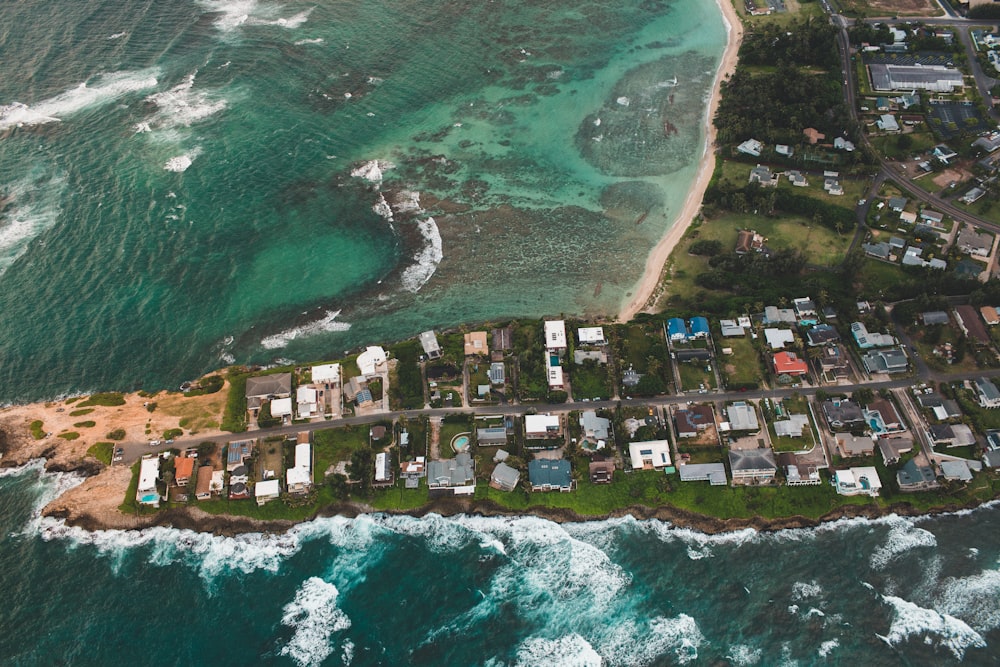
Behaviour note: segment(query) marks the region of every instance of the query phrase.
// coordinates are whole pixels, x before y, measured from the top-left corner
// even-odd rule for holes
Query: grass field
[[[326,429],[315,431],[313,436],[315,465],[314,472],[314,481],[318,486],[324,483],[326,470],[333,464],[339,461],[349,460],[354,450],[369,446],[369,430],[367,425],[331,429]]]
[[[583,365],[571,365],[572,379],[572,390],[575,400],[583,399],[610,398],[613,394],[610,385],[608,369],[606,365],[600,365],[595,362],[590,362]]]
[[[758,353],[748,337],[719,339],[719,347],[732,348],[732,355],[719,355],[716,359],[720,369],[729,385],[755,383],[759,384],[763,382]]]
[[[715,377],[713,372],[706,370],[707,366],[705,362],[684,362],[677,365],[681,380],[683,391],[698,390],[702,384],[707,389],[715,389]]]
[[[112,442],[97,442],[88,449],[87,453],[107,465],[111,464],[114,446]]]

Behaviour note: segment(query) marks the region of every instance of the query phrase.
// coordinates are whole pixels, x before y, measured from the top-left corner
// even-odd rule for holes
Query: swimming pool
[[[458,434],[452,441],[452,446],[455,452],[464,452],[468,450],[470,445],[470,439],[468,434]]]
[[[159,500],[159,495],[155,493],[151,493],[141,496],[141,502],[149,504],[154,503]]]

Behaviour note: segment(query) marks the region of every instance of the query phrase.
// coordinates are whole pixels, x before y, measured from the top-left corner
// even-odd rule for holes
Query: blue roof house
[[[691,336],[694,338],[707,338],[709,334],[709,326],[707,318],[701,316],[697,316],[690,319],[690,326]]]
[[[688,340],[688,331],[684,320],[680,318],[670,318],[667,323],[668,334],[671,341],[678,342],[682,342]]]

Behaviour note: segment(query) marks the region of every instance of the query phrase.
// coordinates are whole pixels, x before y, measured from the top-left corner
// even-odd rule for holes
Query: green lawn
[[[611,389],[608,370],[606,365],[600,365],[593,361],[589,361],[582,365],[572,365],[571,369],[572,373],[571,385],[574,398],[578,400],[585,398],[591,399],[602,398],[608,399],[614,394]]]
[[[440,429],[439,449],[442,457],[447,458],[454,457],[456,453],[452,448],[451,443],[453,438],[458,435],[464,433],[469,433],[474,429],[472,417],[467,415],[450,415],[445,420]]]
[[[88,449],[87,453],[107,465],[111,464],[114,446],[112,442],[97,442]]]
[[[759,356],[750,339],[745,336],[741,338],[720,338],[716,340],[721,348],[732,348],[732,355],[719,355],[716,359],[720,370],[724,375],[729,386],[756,384],[761,384],[762,378]]]
[[[715,377],[713,372],[706,370],[706,364],[712,362],[685,362],[677,364],[681,380],[683,391],[698,390],[703,383],[706,389],[715,389]]]
[[[326,470],[333,464],[339,461],[349,460],[353,451],[369,446],[369,429],[367,425],[349,426],[341,428],[317,430],[313,435],[315,465],[314,472],[314,482],[318,485],[324,484]]]

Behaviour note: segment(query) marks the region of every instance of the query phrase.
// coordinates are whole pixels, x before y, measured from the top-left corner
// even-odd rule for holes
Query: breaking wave
[[[225,109],[228,104],[227,100],[218,98],[216,92],[194,91],[197,70],[187,76],[182,82],[167,90],[149,95],[145,100],[157,106],[157,112],[152,122],[157,128],[189,127],[193,124],[204,120]],[[145,123],[146,132],[150,126]]]
[[[892,607],[894,615],[889,632],[884,636],[878,635],[888,644],[895,647],[915,637],[922,637],[924,642],[946,649],[958,660],[962,660],[967,650],[974,647],[979,648],[985,647],[986,643],[983,637],[962,620],[935,610],[921,607],[916,604],[894,596],[882,596],[883,601]]]
[[[199,0],[199,4],[203,6],[210,13],[215,13],[219,15],[213,23],[218,30],[225,33],[230,32],[242,26],[273,26],[291,29],[298,28],[307,21],[314,8],[306,9],[290,16],[283,17],[279,15],[284,6],[277,4],[260,2],[256,0]]]
[[[323,318],[303,325],[291,328],[280,333],[269,336],[261,340],[261,345],[266,349],[279,349],[285,347],[292,341],[300,337],[305,337],[322,333],[345,331],[350,329],[351,323],[336,321],[342,311],[327,311]]]
[[[418,229],[426,244],[414,255],[414,263],[405,269],[401,277],[402,284],[405,289],[414,293],[420,290],[432,277],[443,257],[442,238],[434,218],[429,217],[417,222]]]
[[[294,600],[284,607],[284,612],[281,623],[294,629],[294,634],[288,643],[281,649],[280,654],[288,656],[302,667],[320,665],[333,651],[330,639],[333,633],[342,631],[351,627],[351,621],[344,612],[337,608],[338,589],[333,585],[317,577],[311,577],[304,582],[296,593]]]
[[[55,225],[61,213],[60,200],[66,184],[65,175],[51,177],[45,176],[25,178],[9,186],[6,191],[8,208],[0,216],[0,276],[4,272],[27,251],[32,241]]]

